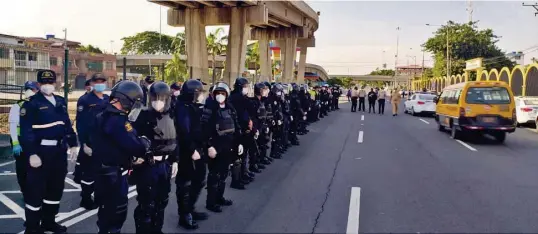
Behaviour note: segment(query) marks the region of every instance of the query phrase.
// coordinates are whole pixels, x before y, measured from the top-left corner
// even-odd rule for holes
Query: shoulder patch
[[[25,108],[21,108],[20,111],[20,116],[25,116],[26,114],[26,109]]]
[[[78,112],[82,112],[84,109],[83,105],[81,105],[77,107]]]
[[[132,132],[133,131],[133,127],[132,126],[128,121],[125,125],[126,131],[128,132]]]

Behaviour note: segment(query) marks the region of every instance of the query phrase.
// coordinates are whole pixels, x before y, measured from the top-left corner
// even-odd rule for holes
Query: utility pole
[[[468,0],[468,5],[467,9],[466,9],[468,13],[469,23],[473,22],[472,21],[472,15],[474,10],[473,9],[472,4],[472,0]]]
[[[421,77],[424,78],[424,69],[425,55],[425,51],[423,47],[422,52],[422,70]]]
[[[447,56],[447,78],[451,77],[450,76],[450,65],[449,48],[449,31],[450,27],[449,29],[450,22],[448,22],[447,25],[446,33],[447,37],[447,42],[446,46],[447,46],[446,52]]]
[[[396,28],[397,32],[397,40],[396,49],[395,60],[394,77],[394,83],[396,83],[397,67],[398,59],[399,43],[399,34],[400,28],[399,26]]]
[[[159,7],[160,12],[159,17],[159,53],[162,54],[162,15],[161,17],[162,12],[162,8],[160,5]]]
[[[522,3],[523,6],[529,6],[534,8],[537,12],[536,11],[535,16],[537,16],[538,14],[538,3],[530,4],[528,4]]]
[[[111,52],[109,53],[114,54],[113,49],[113,45],[114,41],[112,40],[110,40],[110,42],[111,48],[110,46]]]
[[[66,101],[66,108],[68,104],[68,98],[69,88],[68,79],[69,73],[68,75],[69,57],[69,49],[67,45],[67,28],[65,28],[63,29],[64,35],[64,48],[65,52],[64,57],[64,98]]]

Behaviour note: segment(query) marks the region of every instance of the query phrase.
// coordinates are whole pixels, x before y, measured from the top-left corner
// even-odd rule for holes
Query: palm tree
[[[172,59],[166,63],[165,68],[165,73],[166,81],[169,82],[175,82],[179,81],[184,82],[188,72],[187,69],[185,61],[180,59],[180,54],[178,53],[174,53]]]
[[[213,32],[209,33],[207,36],[207,48],[208,52],[212,57],[212,83],[214,84],[216,80],[215,79],[216,75],[215,68],[216,56],[221,54],[225,52],[226,48],[227,36],[220,37],[222,36],[220,34],[225,30],[222,28],[218,28]]]
[[[255,81],[253,82],[257,82],[256,80],[258,76],[258,67],[260,60],[259,47],[259,43],[257,42],[247,49],[246,63],[247,69],[250,62],[251,63],[253,62],[255,65]]]
[[[178,53],[184,55],[186,54],[186,43],[185,34],[184,32],[180,32],[176,34],[177,35],[173,38],[172,45],[172,46],[174,53]]]

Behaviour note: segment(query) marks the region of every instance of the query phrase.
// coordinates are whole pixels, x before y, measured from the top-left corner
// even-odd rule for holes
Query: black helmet
[[[254,94],[257,96],[262,96],[262,90],[266,88],[267,86],[263,83],[256,83],[254,87]]]
[[[299,91],[299,86],[295,83],[291,83],[292,90],[295,91]]]
[[[272,93],[278,96],[282,95],[283,88],[282,85],[277,83],[277,84],[272,85]],[[278,92],[280,92],[280,95],[278,95]]]
[[[172,89],[176,90],[180,90],[181,89],[181,85],[177,82],[175,82],[169,87]]]
[[[148,100],[150,108],[151,108],[159,112],[163,112],[167,111],[170,107],[171,99],[170,92],[170,88],[166,83],[159,81],[157,81],[151,85],[149,91]]]
[[[130,81],[123,81],[118,83],[112,88],[110,96],[110,100],[116,99],[121,105],[124,110],[129,113],[129,121],[135,121],[139,114],[142,107],[142,104],[143,92],[140,86],[134,82]]]
[[[218,82],[213,86],[210,88],[214,89],[210,92],[213,94],[218,91],[222,91],[226,92],[226,95],[229,96],[230,94],[230,89],[228,85],[224,82]]]
[[[305,84],[300,84],[299,87],[299,91],[304,93],[305,92],[306,92],[307,87],[306,89]]]
[[[144,80],[147,84],[151,84],[155,81],[155,77],[153,76],[146,76]]]
[[[202,94],[203,89],[203,85],[201,81],[194,79],[190,79],[183,84],[180,92],[180,96],[185,100],[191,102],[196,102],[198,98],[198,96]]]
[[[92,79],[89,79],[85,81],[85,86],[90,86],[92,81]]]
[[[93,82],[98,81],[96,80],[101,80],[105,82],[107,81],[107,80],[106,76],[101,73],[96,73],[92,75],[91,80]]]
[[[249,82],[246,78],[240,77],[236,79],[234,85],[234,90],[242,90],[242,89],[244,85],[249,84]]]
[[[264,81],[266,82],[263,82],[268,89],[271,89],[271,83],[267,82],[269,81]]]

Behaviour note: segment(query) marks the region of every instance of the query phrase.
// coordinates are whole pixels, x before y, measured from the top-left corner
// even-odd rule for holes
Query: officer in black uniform
[[[91,196],[94,191],[94,179],[96,172],[99,168],[99,164],[96,164],[92,157],[92,145],[90,141],[90,133],[96,128],[95,123],[97,114],[103,111],[109,102],[109,96],[102,93],[106,88],[106,84],[107,78],[101,73],[95,73],[91,79],[92,91],[78,99],[77,106],[76,127],[80,145],[79,157],[76,159],[80,167],[76,169],[81,172],[80,182],[81,186],[81,199],[80,206],[89,210],[98,208]]]
[[[142,84],[143,96],[142,101],[144,106],[146,106],[148,105],[147,100],[147,94],[151,85],[151,84],[155,82],[155,77],[153,76],[146,76],[146,78],[144,80],[145,84],[143,86]]]
[[[244,185],[253,181],[254,179],[254,174],[249,171],[247,166],[248,154],[248,150],[249,146],[246,144],[250,139],[254,130],[253,127],[253,123],[249,114],[249,110],[253,109],[252,105],[247,96],[249,89],[249,83],[247,79],[241,77],[236,79],[234,85],[234,89],[231,93],[229,100],[232,105],[235,109],[238,117],[238,121],[241,128],[242,135],[240,138],[240,143],[245,146],[245,151],[233,165],[232,170],[232,181],[230,187],[241,190],[246,189]],[[239,170],[241,173],[237,173]]]
[[[266,117],[265,124],[266,122],[265,130],[260,132],[260,136],[258,142],[258,146],[260,151],[260,155],[261,163],[265,165],[269,165],[274,160],[267,155],[267,151],[269,148],[269,143],[271,140],[271,130],[275,124],[273,115],[272,106],[268,98],[270,92],[271,86],[268,81],[264,82],[265,87],[262,91],[262,96],[261,100],[265,107],[266,111]]]
[[[208,169],[206,209],[215,212],[222,212],[222,206],[229,206],[233,204],[232,201],[224,198],[224,194],[226,185],[226,181],[229,171],[230,164],[239,158],[237,156],[239,151],[243,151],[243,147],[238,141],[241,136],[241,131],[234,108],[227,102],[227,98],[230,94],[230,90],[227,84],[223,82],[217,82],[212,91],[213,99],[207,101],[204,107],[201,121],[204,137],[204,141],[207,142],[208,162]]]
[[[73,179],[75,183],[80,184],[81,184],[82,170],[80,167],[80,161],[82,157],[77,157],[76,165],[75,166],[73,175],[74,177]],[[85,81],[85,88],[86,92],[79,98],[79,100],[83,98],[85,96],[93,91],[93,87],[91,83],[92,78],[91,80],[91,78]],[[83,148],[81,147],[79,150],[79,156],[82,151],[83,153]]]
[[[131,125],[138,117],[143,106],[142,103],[143,92],[139,85],[131,81],[121,81],[114,86],[111,91],[110,100],[103,111],[96,116],[96,126],[90,137],[90,141],[92,144],[92,156],[99,167],[95,179],[95,198],[99,204],[97,224],[100,233],[120,233],[122,227],[127,215],[128,201],[128,189],[127,174],[132,165],[138,165],[148,160],[146,156],[151,143],[148,138],[139,135]]]
[[[308,123],[307,120],[308,113],[310,109],[310,101],[309,94],[307,91],[307,85],[302,83],[299,87],[299,95],[298,93],[300,105],[299,107],[303,110],[303,115],[300,119],[299,126],[297,134],[302,135],[307,134],[308,132],[307,127],[306,129]]]
[[[137,133],[147,137],[151,142],[149,160],[139,165],[133,167],[131,178],[136,185],[138,205],[134,212],[134,217],[136,229],[136,233],[162,233],[162,228],[164,221],[164,212],[167,205],[171,188],[170,179],[176,176],[178,169],[177,157],[179,152],[177,145],[176,133],[174,121],[174,115],[171,111],[171,100],[170,89],[166,83],[158,81],[150,86],[148,94],[148,101],[149,105],[147,109],[142,111],[133,126]]]
[[[336,85],[335,86],[332,92],[333,98],[334,109],[337,110],[339,110],[339,99],[342,94],[342,92],[340,86]]]
[[[321,111],[322,119],[324,115],[325,116],[328,116],[329,104],[328,106],[329,98],[329,94],[327,90],[328,86],[327,84],[324,84],[321,89],[320,93]]]
[[[272,125],[271,130],[272,134],[271,141],[271,147],[270,158],[276,159],[280,159],[282,156],[281,150],[282,146],[281,145],[283,137],[283,125],[284,117],[282,108],[282,104],[283,88],[281,84],[274,84],[271,86],[271,90],[267,99],[267,102],[271,105],[271,109],[273,114],[273,120],[271,121]]]
[[[196,229],[199,227],[195,220],[204,220],[208,218],[206,213],[195,211],[195,206],[202,189],[205,185],[206,181],[206,165],[202,157],[206,156],[204,149],[207,149],[203,141],[203,133],[201,125],[201,116],[203,107],[199,102],[199,98],[203,91],[203,84],[198,80],[192,79],[187,81],[182,85],[182,89],[177,101],[175,109],[175,113],[177,136],[179,143],[179,156],[178,160],[179,168],[178,176],[176,178],[176,194],[178,205],[179,221],[179,225],[187,229]]]
[[[297,138],[298,131],[303,120],[303,116],[305,116],[304,112],[301,107],[301,103],[299,95],[299,86],[294,83],[290,86],[292,86],[292,90],[289,96],[289,102],[291,114],[290,129],[289,131],[290,141],[293,145],[299,145],[298,136]]]
[[[253,128],[257,130],[254,133],[253,137],[252,141],[250,145],[249,152],[251,157],[250,164],[250,171],[257,172],[261,170],[266,168],[265,166],[268,162],[262,152],[261,148],[266,144],[265,140],[265,136],[268,132],[267,115],[267,110],[265,104],[262,100],[264,93],[268,91],[267,86],[263,83],[258,83],[254,85],[254,97],[251,98],[251,101],[253,109],[249,111],[252,118],[253,124]]]
[[[170,86],[171,92],[171,107],[172,113],[175,113],[174,110],[175,105],[177,101],[178,96],[180,95],[181,85],[179,82],[175,82]]]
[[[60,201],[63,193],[65,177],[67,173],[67,154],[68,146],[70,153],[69,158],[74,160],[76,156],[77,137],[72,127],[64,98],[53,94],[56,81],[56,73],[51,70],[40,70],[37,74],[37,80],[40,85],[40,91],[31,97],[29,101],[25,102],[20,111],[21,141],[22,148],[29,157],[29,165],[27,169],[27,182],[24,191],[26,223],[26,233],[40,233],[47,231],[58,233],[66,232],[66,227],[56,223],[55,217],[58,213]]]

